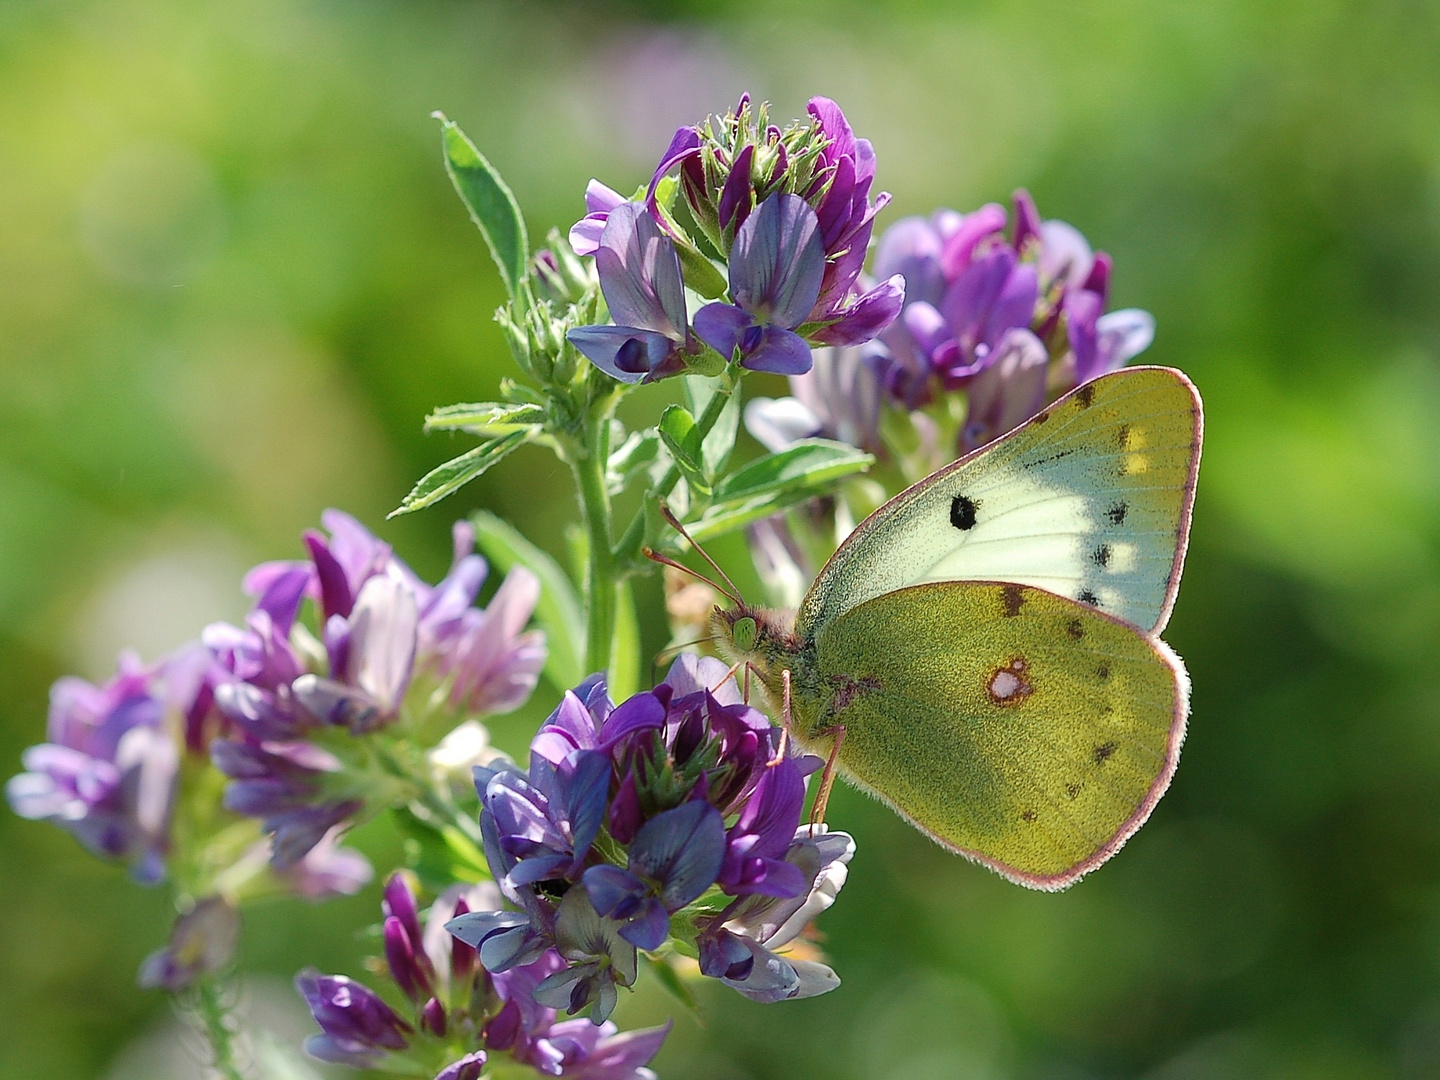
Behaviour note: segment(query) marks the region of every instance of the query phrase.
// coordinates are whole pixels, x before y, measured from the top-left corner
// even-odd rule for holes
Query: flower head
[[[161,988],[174,992],[187,988],[199,978],[224,968],[233,960],[239,936],[239,916],[233,905],[224,897],[212,896],[203,899],[175,921],[167,946],[149,955],[142,963],[138,977],[139,985],[146,988]]]
[[[645,1067],[663,1042],[669,1026],[620,1034],[613,1023],[593,1024],[589,1020],[557,1022],[556,1009],[539,999],[553,995],[546,985],[551,976],[574,968],[553,949],[493,976],[482,966],[473,946],[446,931],[447,924],[466,923],[473,909],[493,908],[501,900],[493,885],[455,886],[441,894],[422,916],[413,886],[399,873],[387,882],[382,903],[385,967],[402,1002],[397,1010],[372,989],[344,976],[324,976],[312,971],[302,972],[295,982],[322,1031],[307,1042],[307,1051],[320,1059],[365,1068],[383,1067],[401,1053],[412,1070],[415,1062],[435,1062],[436,1080],[476,1080],[489,1059],[502,1054],[545,1075],[603,1080],[654,1080]]]
[[[52,686],[48,726],[49,742],[27,749],[21,758],[26,771],[7,782],[6,793],[14,812],[26,818],[52,821],[66,829],[94,854],[129,862],[137,879],[151,884],[163,877],[178,772],[187,734],[212,724],[202,716],[198,722],[192,717],[208,712],[212,666],[203,649],[192,645],[147,667],[130,654],[122,655],[117,674],[101,687],[77,678],[63,678]]]
[[[543,1005],[603,1022],[614,1007],[620,987],[634,983],[638,949],[657,950],[672,934],[691,939],[725,910],[723,897],[795,900],[798,911],[816,878],[798,845],[806,778],[820,760],[785,752],[767,718],[746,704],[723,663],[686,653],[677,659],[663,683],[614,707],[598,675],[567,694],[533,739],[528,772],[512,766],[475,769],[487,859],[511,910],[476,911],[449,922],[449,931],[478,950],[481,963],[497,978],[555,953],[564,961],[534,986],[533,997]]]
[[[323,518],[329,533],[307,532],[308,562],[266,564],[252,571],[245,584],[258,598],[242,629],[220,623],[207,629],[203,639],[225,673],[215,691],[215,704],[234,727],[235,737],[212,743],[211,759],[231,780],[224,797],[228,809],[261,819],[272,838],[272,859],[277,869],[293,872],[321,840],[362,812],[382,779],[369,776],[358,766],[367,756],[349,739],[376,735],[395,725],[408,701],[422,717],[438,707],[461,713],[505,712],[524,703],[546,659],[542,634],[523,630],[538,599],[539,583],[527,570],[512,570],[486,610],[473,607],[488,567],[472,550],[474,534],[467,522],[455,525],[455,559],[449,574],[436,586],[427,585],[353,517],[329,510]],[[301,619],[307,598],[313,606],[319,636]]]
[[[942,209],[928,219],[915,217],[896,222],[882,235],[875,263],[876,274],[901,274],[905,281],[903,317],[882,334],[879,348],[887,390],[898,403],[912,409],[928,402],[936,390],[968,389],[992,366],[1030,372],[1036,343],[1043,350],[1047,367],[1045,384],[1051,397],[1123,364],[1150,344],[1154,321],[1144,312],[1130,310],[1105,313],[1112,262],[1107,254],[1093,252],[1078,230],[1064,222],[1041,220],[1028,193],[1019,190],[1014,197],[1014,220],[1008,236],[1006,209],[993,203],[965,215]],[[1010,428],[995,428],[1000,416],[1028,418],[1044,399],[1021,415],[1023,405],[1031,400],[1032,374],[1015,383],[1011,377],[989,379],[980,390],[984,414],[969,417],[961,448],[973,448],[982,433],[994,437]],[[1033,335],[1034,342],[1022,342],[1013,336],[1017,330]]]

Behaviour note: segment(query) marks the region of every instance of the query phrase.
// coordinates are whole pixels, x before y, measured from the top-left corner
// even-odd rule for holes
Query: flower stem
[[[592,403],[584,428],[582,451],[572,461],[588,539],[588,570],[585,582],[587,627],[586,634],[586,671],[608,670],[616,616],[616,564],[611,545],[611,505],[605,475],[608,462],[610,421],[616,397],[612,395]]]
[[[226,1080],[248,1080],[240,1066],[235,1042],[236,1034],[232,1026],[225,985],[219,979],[205,978],[196,986],[192,1010],[199,1020],[212,1053],[212,1065],[215,1075]]]
[[[625,573],[633,572],[639,560],[639,552],[644,540],[645,516],[643,508],[634,517],[614,550],[615,563]],[[696,422],[699,439],[703,442],[719,419],[734,392],[738,379],[733,373],[735,369],[732,365],[708,402],[705,410]],[[681,478],[679,467],[673,463],[653,489],[656,499],[663,499],[671,493]]]

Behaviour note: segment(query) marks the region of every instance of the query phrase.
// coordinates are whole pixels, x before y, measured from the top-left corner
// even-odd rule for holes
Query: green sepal
[[[531,437],[533,429],[524,429],[487,442],[439,466],[421,478],[395,511],[386,516],[391,518],[429,507],[478,477],[502,460]]]
[[[477,547],[500,572],[507,572],[516,565],[527,567],[541,581],[541,593],[534,615],[535,621],[547,633],[548,654],[545,669],[546,677],[555,688],[562,690],[575,686],[584,678],[583,661],[585,653],[584,622],[581,604],[569,577],[553,558],[533,544],[511,525],[489,512],[481,510],[473,514],[470,519],[475,528]]]
[[[482,403],[460,403],[438,408],[425,417],[424,426],[426,432],[440,430],[462,430],[473,434],[492,437],[539,425],[545,421],[545,409],[536,405],[486,402]]]
[[[713,489],[703,467],[703,444],[693,413],[681,405],[670,405],[663,414],[658,429],[658,433],[690,489],[692,499],[708,500]]]
[[[528,256],[528,239],[523,218],[514,195],[499,174],[458,126],[439,112],[433,115],[442,122],[442,137],[447,171],[458,193],[485,239],[511,298],[515,296],[525,275]]]

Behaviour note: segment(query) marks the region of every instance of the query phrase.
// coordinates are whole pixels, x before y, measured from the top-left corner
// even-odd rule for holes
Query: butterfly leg
[[[811,811],[809,823],[812,828],[817,824],[822,823],[837,770],[838,756],[846,731],[844,725],[838,725],[829,729],[825,734],[832,734],[834,739],[830,753],[823,771],[819,789]]]
[[[788,745],[788,738],[791,725],[791,671],[787,668],[781,671],[783,691],[782,708],[782,732],[775,755],[766,765],[770,767],[777,765],[784,759]]]

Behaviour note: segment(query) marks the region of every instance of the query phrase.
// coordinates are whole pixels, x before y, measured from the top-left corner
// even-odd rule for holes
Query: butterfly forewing
[[[829,620],[873,597],[924,581],[987,580],[1029,584],[1066,596],[1158,633],[1174,602],[1188,533],[1201,440],[1201,406],[1193,385],[1174,369],[1136,367],[1106,375],[1075,390],[1008,435],[928,477],[890,501],[857,528],[822,571],[803,604],[796,625],[802,635],[814,634]]]
[[[1188,686],[1183,667],[1169,649],[1132,625],[1041,589],[1003,583],[943,582],[905,588],[860,603],[822,628],[815,642],[820,695],[819,727],[844,726],[839,766],[849,778],[880,797],[937,841],[1033,888],[1062,888],[1111,855],[1146,818],[1170,780],[1178,758],[1187,710]]]

